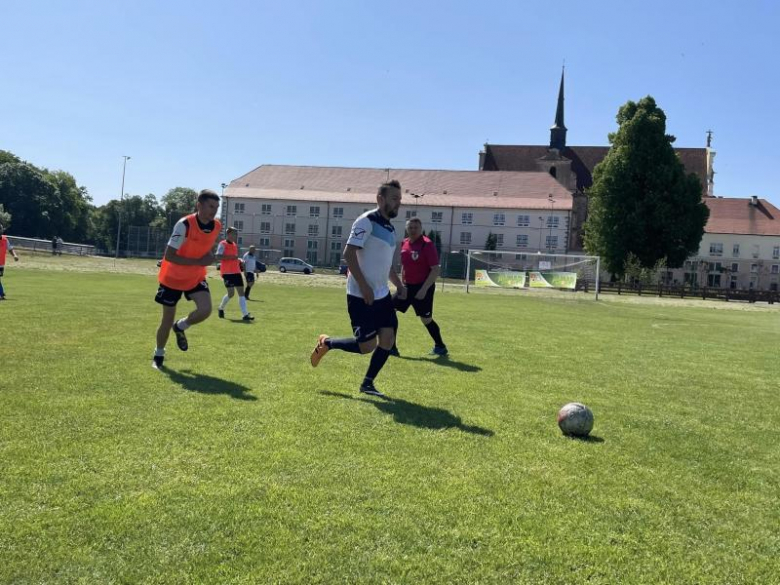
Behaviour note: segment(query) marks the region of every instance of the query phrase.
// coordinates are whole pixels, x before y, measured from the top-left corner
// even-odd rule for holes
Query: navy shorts
[[[204,292],[208,292],[209,288],[207,283],[205,280],[200,282],[197,286],[187,291],[183,291],[170,288],[164,285],[160,284],[155,298],[155,302],[167,306],[175,306],[181,298],[183,294],[187,300],[191,300],[191,296],[193,293]]]
[[[4,266],[0,266],[0,277],[2,277],[4,273]]]
[[[240,287],[244,287],[244,283],[241,273],[235,273],[233,274],[227,274],[223,275],[223,281],[226,288]]]
[[[250,272],[246,272],[245,275],[246,280],[247,284],[249,284],[254,283],[255,279],[255,277],[254,273]]]
[[[360,343],[368,341],[377,336],[379,329],[386,328],[396,329],[398,322],[391,296],[389,294],[382,298],[375,300],[372,305],[367,305],[363,299],[357,296],[347,295],[347,306],[354,335]]]
[[[424,298],[419,300],[414,297],[422,287],[422,283],[415,285],[407,285],[407,295],[405,299],[401,299],[394,295],[393,300],[395,309],[403,313],[407,311],[410,306],[413,307],[417,316],[423,318],[431,318],[433,311],[433,305],[435,285],[432,285],[428,290]]]

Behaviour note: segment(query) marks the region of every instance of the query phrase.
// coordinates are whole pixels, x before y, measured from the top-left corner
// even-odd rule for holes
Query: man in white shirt
[[[249,250],[244,254],[242,258],[244,273],[246,281],[245,293],[245,297],[248,301],[250,298],[250,292],[255,282],[255,273],[258,272],[258,263],[255,254],[256,248],[254,245],[250,245]]]
[[[405,298],[406,290],[401,280],[392,267],[396,246],[396,235],[390,219],[397,217],[402,195],[400,182],[393,180],[380,186],[377,195],[377,209],[361,214],[354,223],[344,253],[349,270],[347,281],[347,305],[353,330],[354,337],[336,339],[324,334],[320,335],[310,358],[312,366],[316,367],[324,355],[331,349],[363,354],[373,353],[364,379],[360,387],[360,392],[374,396],[385,397],[374,385],[374,380],[386,362],[395,341],[393,332],[397,327],[397,319],[388,284],[388,278],[395,285],[399,298]]]

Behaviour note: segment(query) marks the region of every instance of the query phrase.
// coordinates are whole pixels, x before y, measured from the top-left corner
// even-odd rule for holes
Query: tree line
[[[66,241],[90,244],[110,252],[115,250],[120,211],[122,226],[146,226],[169,230],[178,219],[194,210],[197,194],[195,190],[184,187],[173,187],[158,201],[154,194],[125,196],[122,201],[112,200],[101,206],[95,206],[85,186],[79,186],[74,176],[64,170],[50,170],[22,160],[10,151],[0,150],[0,219],[9,235],[47,239],[59,237]]]

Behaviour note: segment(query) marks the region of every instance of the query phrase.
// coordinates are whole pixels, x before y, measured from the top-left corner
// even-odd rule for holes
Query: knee
[[[431,323],[433,321],[432,317],[426,317],[428,318],[422,317],[421,320],[423,324],[423,325],[427,325]]]
[[[364,342],[359,343],[359,346],[361,354],[365,354],[373,352],[376,347],[377,343],[376,337]]]

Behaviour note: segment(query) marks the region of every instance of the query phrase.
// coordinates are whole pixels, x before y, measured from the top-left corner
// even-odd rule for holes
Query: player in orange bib
[[[227,293],[223,298],[218,308],[218,318],[225,319],[224,311],[230,299],[237,293],[240,309],[243,315],[242,320],[250,323],[255,318],[248,312],[244,289],[244,284],[237,240],[237,229],[229,226],[226,231],[226,239],[219,243],[216,256],[220,263],[220,271]]]
[[[10,241],[4,234],[4,226],[0,223],[0,280],[4,273],[4,270],[7,252],[10,252],[16,262],[20,260]],[[0,300],[5,300],[5,292],[1,280],[0,283]]]
[[[220,198],[214,191],[206,189],[199,193],[196,206],[196,213],[185,216],[176,223],[166,249],[159,273],[159,286],[155,301],[162,305],[162,319],[156,335],[156,347],[151,366],[159,370],[163,365],[166,346],[171,329],[175,332],[178,348],[185,351],[189,348],[185,332],[191,326],[201,322],[208,318],[212,310],[211,298],[206,278],[206,267],[215,261],[214,247],[221,230],[221,223],[215,219],[218,210]],[[182,295],[188,300],[195,302],[196,308],[185,318],[176,321],[176,306]]]

